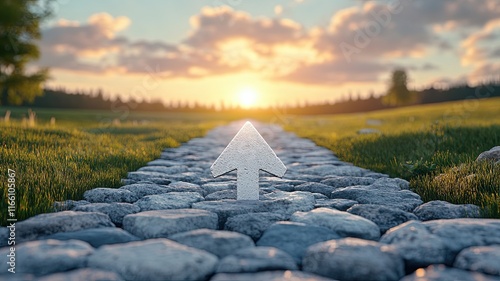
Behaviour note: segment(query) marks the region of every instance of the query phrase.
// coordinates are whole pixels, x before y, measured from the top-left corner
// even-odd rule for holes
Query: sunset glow
[[[257,91],[251,88],[246,88],[239,92],[239,102],[242,108],[249,108],[254,107],[257,105],[258,95]]]

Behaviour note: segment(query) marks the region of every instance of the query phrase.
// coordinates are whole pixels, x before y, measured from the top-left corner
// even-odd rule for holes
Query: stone
[[[327,228],[333,231],[342,237],[355,237],[370,240],[378,240],[380,237],[380,229],[375,223],[362,217],[338,210],[325,208],[318,208],[308,212],[296,212],[291,216],[290,221],[295,222],[306,223],[304,224],[319,226]]]
[[[131,192],[135,195],[135,198],[139,199],[145,196],[151,195],[155,195],[169,192],[169,188],[168,190],[165,186],[160,185],[150,182],[139,182],[137,183],[132,184],[128,185],[125,185],[119,188],[119,189],[123,190],[127,190]]]
[[[55,212],[70,210],[76,207],[83,205],[89,204],[91,203],[85,200],[81,200],[77,201],[73,200],[66,200],[64,201],[58,201],[54,202],[53,207]]]
[[[226,199],[231,199],[236,200],[237,198],[237,194],[236,190],[222,190],[210,194],[205,197],[205,200],[210,201],[214,201]]]
[[[66,272],[56,273],[44,276],[36,280],[39,281],[79,281],[83,280],[88,281],[104,281],[102,280],[111,281],[121,281],[123,280],[120,275],[114,272],[96,269],[88,268],[81,268],[83,269],[78,269]]]
[[[51,240],[40,240],[36,241],[30,241],[16,245],[16,273],[27,273],[37,275],[46,275],[52,273],[64,271],[84,267],[87,257],[95,251],[88,243],[74,240],[67,241]],[[6,272],[9,267],[7,261],[0,263],[0,272]],[[0,248],[0,257],[6,257],[9,253],[10,248]]]
[[[318,175],[327,177],[328,176],[355,176],[362,177],[367,170],[355,166],[347,165],[343,166],[339,166],[328,164],[323,165],[318,165],[310,168],[302,169],[300,173],[307,174]]]
[[[334,188],[333,189],[346,187],[350,186],[365,185],[371,185],[375,180],[374,178],[366,177],[347,177],[336,176],[332,177],[329,177],[321,181],[322,184],[325,184],[330,186]],[[327,194],[328,196],[331,194]]]
[[[253,240],[248,236],[235,232],[218,230],[204,229],[198,229],[196,230],[175,234],[169,237],[169,239],[185,245],[207,251],[215,255],[220,258],[222,258],[233,253],[237,250],[255,246]]]
[[[8,245],[8,240],[10,233],[9,229],[6,227],[0,227],[0,248]]]
[[[328,208],[333,208],[341,211],[345,211],[354,205],[359,203],[357,201],[346,199],[330,199],[324,200],[318,199],[320,200],[316,200],[315,208],[323,208],[321,207]]]
[[[218,218],[217,214],[203,210],[191,209],[173,209],[171,210],[159,210],[142,212],[126,216],[123,221],[123,229],[140,238],[147,239],[152,238],[167,237],[174,234],[202,228],[217,229]]]
[[[494,245],[490,246],[473,247],[467,248],[461,251],[456,258],[454,263],[454,267],[466,270],[471,271],[479,272],[491,275],[500,276],[500,245]]]
[[[75,207],[73,211],[92,212],[100,212],[108,215],[111,220],[115,225],[120,226],[122,225],[123,218],[127,215],[139,212],[141,210],[138,206],[128,203],[90,203],[92,204],[87,204]]]
[[[171,166],[175,166],[180,165],[180,162],[172,160],[158,159],[151,161],[146,164],[149,166],[164,166],[168,167]]]
[[[303,260],[303,270],[309,272],[339,280],[382,280],[398,280],[404,276],[404,262],[400,257],[384,249],[384,245],[376,242],[364,240],[356,238],[343,238],[345,239],[332,240],[316,244],[308,248]]]
[[[227,200],[211,201],[205,201],[201,202],[193,203],[192,208],[195,209],[199,209],[209,211],[218,214],[218,228],[220,229],[224,228],[224,226],[228,218],[234,216],[244,214],[252,213],[265,212],[266,209],[262,200],[258,201],[254,201],[250,200],[246,201],[241,201],[226,199]]]
[[[244,214],[233,216],[228,218],[223,229],[237,232],[250,236],[255,242],[259,239],[264,231],[271,225],[278,221],[288,220],[289,216],[282,214],[264,212],[262,213],[256,213]]]
[[[156,172],[171,175],[176,174],[180,174],[186,172],[188,172],[188,167],[184,165],[180,165],[167,167],[163,166],[153,166],[149,165],[151,166],[145,166],[138,169],[138,171],[145,171]]]
[[[167,239],[160,238],[123,244],[107,245],[99,248],[88,259],[88,267],[110,270],[119,274],[126,280],[206,280],[214,271],[219,258],[209,253],[180,244]]]
[[[338,234],[327,228],[318,226],[308,225],[302,223],[290,222],[277,222],[269,227],[263,234],[256,244],[258,246],[265,246],[274,247],[284,251],[291,255],[297,264],[301,264],[303,255],[308,247],[319,242],[341,238]]]
[[[269,212],[273,212],[285,214],[291,214],[297,211],[308,211],[313,209],[316,202],[314,196],[309,192],[298,191],[292,192],[275,191],[271,193],[265,194],[262,197],[262,201],[265,207],[265,210]]]
[[[127,174],[127,178],[132,180],[139,181],[148,181],[160,184],[156,181],[153,179],[160,179],[165,181],[161,183],[167,185],[171,183],[170,176],[162,173],[147,171],[133,171],[135,172],[130,172]]]
[[[94,212],[86,212],[64,211],[63,212],[40,214],[20,222],[16,223],[16,236],[17,242],[36,239],[40,237],[60,232],[78,231],[84,229],[106,227],[114,227],[114,225],[106,214]]]
[[[413,274],[405,276],[401,281],[458,281],[456,280],[465,281],[500,281],[500,279],[495,277],[475,272],[472,272],[460,269],[455,268],[447,267],[443,265],[432,265],[424,269],[424,268],[417,269]]]
[[[166,187],[169,192],[196,192],[203,196],[207,195],[206,194],[204,190],[199,186],[201,185],[180,181],[175,182],[171,183],[167,186]]]
[[[489,161],[496,162],[500,161],[500,146],[496,146],[487,151],[482,152],[477,158],[476,161]]]
[[[294,189],[297,191],[305,191],[313,193],[319,193],[328,196],[330,195],[334,188],[332,186],[320,183],[313,182],[309,182],[297,186],[296,185]]]
[[[84,199],[92,203],[106,203],[121,202],[132,203],[138,200],[134,193],[130,192],[129,190],[110,188],[93,188],[95,189],[88,190],[84,192]]]
[[[398,208],[404,211],[411,212],[418,206],[423,203],[419,195],[408,190],[403,190],[397,191],[393,190],[375,189],[368,186],[354,186],[352,187],[341,188],[332,192],[331,197],[333,199],[348,199],[357,201],[361,204],[375,204]]]
[[[297,265],[292,257],[284,251],[271,247],[254,247],[250,248],[241,249],[222,259],[219,263],[216,270],[217,273],[244,273],[277,270],[298,270]]]
[[[219,191],[229,190],[232,189],[236,190],[236,184],[233,182],[217,182],[213,183],[209,183],[203,184],[201,187],[203,191],[204,189],[205,195],[206,195]]]
[[[406,222],[410,220],[418,220],[417,216],[411,213],[396,208],[388,207],[382,205],[364,204],[357,204],[348,209],[347,212],[356,215],[360,216],[369,220],[373,222],[379,226],[381,233],[384,233],[391,228],[397,226]]]
[[[119,228],[110,228],[103,228],[87,229],[71,232],[65,232],[57,233],[39,238],[42,239],[69,240],[80,240],[89,243],[92,247],[97,248],[103,245],[125,243],[141,240],[139,238]]]
[[[334,280],[327,278],[304,272],[298,271],[288,271],[268,271],[253,273],[221,273],[217,274],[210,279],[210,281],[255,281],[257,280],[274,281],[332,281]]]
[[[146,196],[138,200],[135,204],[142,211],[157,210],[176,209],[180,209],[191,208],[192,204],[196,202],[203,201],[203,197],[199,193],[195,192],[171,192],[162,194]]]
[[[425,203],[417,207],[413,212],[420,220],[424,221],[442,219],[467,218],[480,218],[480,207],[472,204],[463,204],[459,205],[450,203],[449,202],[436,200]]]

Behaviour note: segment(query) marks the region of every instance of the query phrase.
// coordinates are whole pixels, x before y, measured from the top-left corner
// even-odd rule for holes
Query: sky
[[[392,70],[403,68],[408,71],[410,89],[419,89],[430,86],[443,87],[456,83],[476,83],[498,77],[500,70],[500,3],[496,0],[402,0],[372,1],[350,0],[194,0],[172,1],[145,0],[139,1],[123,0],[91,1],[59,0],[53,4],[54,16],[42,25],[41,58],[33,66],[50,67],[52,79],[46,85],[53,87],[62,86],[70,90],[82,89],[87,90],[101,88],[108,96],[138,99],[187,102],[218,105],[222,103],[248,107],[284,104],[299,104],[338,100],[349,95],[365,97],[370,93],[377,95],[385,93]]]

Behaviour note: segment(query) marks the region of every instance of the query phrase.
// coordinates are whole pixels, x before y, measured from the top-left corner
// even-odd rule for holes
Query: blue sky
[[[238,103],[241,92],[254,92],[256,105],[310,101],[336,100],[350,92],[365,95],[372,90],[379,95],[384,92],[392,69],[404,67],[410,76],[410,87],[417,88],[461,82],[475,83],[491,78],[497,78],[500,68],[500,7],[495,0],[446,0],[438,1],[420,0],[367,1],[345,0],[288,0],[266,1],[232,0],[142,1],[122,0],[94,1],[90,2],[61,0],[55,4],[56,16],[43,26],[41,46],[42,57],[38,65],[51,67],[53,79],[49,82],[49,86],[64,86],[70,89],[90,89],[101,88],[110,95],[150,99],[175,100]]]

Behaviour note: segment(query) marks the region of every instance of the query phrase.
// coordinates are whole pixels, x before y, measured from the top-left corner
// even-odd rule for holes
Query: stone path
[[[313,142],[282,131],[279,127],[253,123],[289,169],[283,179],[260,175],[260,201],[236,201],[235,172],[216,179],[211,177],[209,167],[244,123],[237,122],[228,126],[216,128],[203,138],[194,139],[178,148],[165,150],[159,158],[129,175],[120,189],[98,188],[86,192],[82,201],[69,201],[55,204],[59,212],[39,215],[16,224],[16,275],[7,274],[9,248],[5,247],[8,235],[7,228],[0,229],[0,279],[7,280],[252,280],[500,280],[500,220],[473,218],[479,215],[479,207],[471,205],[454,205],[440,200],[424,204],[418,195],[410,191],[407,181],[357,167],[341,161],[329,150],[316,146]]]

